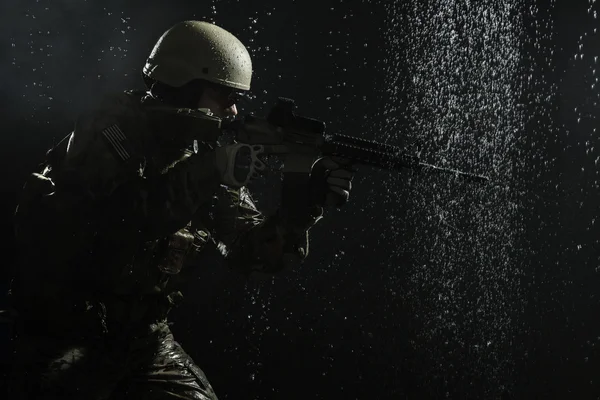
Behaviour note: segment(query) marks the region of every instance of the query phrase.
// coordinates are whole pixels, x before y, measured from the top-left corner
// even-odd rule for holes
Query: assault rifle
[[[412,154],[400,147],[341,134],[325,134],[326,122],[295,114],[295,100],[280,98],[266,118],[260,118],[251,114],[223,125],[223,131],[233,133],[235,142],[263,147],[265,156],[277,156],[283,160],[284,187],[282,203],[306,202],[306,191],[303,187],[307,185],[312,165],[317,159],[327,156],[336,156],[350,160],[352,164],[367,165],[382,169],[399,170],[406,168],[421,172],[428,172],[453,175],[458,178],[480,183],[490,180],[485,176],[432,165],[421,161],[418,154]]]
[[[294,112],[295,104],[293,99],[279,98],[277,103],[266,118],[260,118],[251,114],[243,118],[223,125],[223,130],[234,132],[236,142],[264,146],[264,154],[284,157],[284,172],[301,172],[308,171],[316,159],[326,156],[337,156],[351,160],[353,164],[368,165],[382,169],[397,170],[408,168],[419,172],[423,171],[448,174],[470,181],[482,183],[489,180],[486,176],[445,168],[422,162],[417,154],[410,154],[405,149],[395,146],[346,135],[325,133],[326,124],[322,121],[298,115]],[[310,167],[306,170],[303,160]]]

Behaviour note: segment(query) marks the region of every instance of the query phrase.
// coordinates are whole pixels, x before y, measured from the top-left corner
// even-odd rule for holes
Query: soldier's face
[[[230,116],[234,117],[238,114],[235,102],[235,96],[233,96],[229,93],[219,91],[212,88],[207,88],[203,93],[197,108],[209,108],[216,117],[223,118]]]

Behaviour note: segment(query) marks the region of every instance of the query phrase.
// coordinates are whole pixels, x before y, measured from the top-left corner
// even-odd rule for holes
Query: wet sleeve
[[[65,172],[72,171],[69,183],[74,192],[84,193],[84,204],[93,215],[92,219],[98,231],[109,232],[114,240],[138,238],[145,241],[161,237],[174,232],[186,226],[202,202],[210,198],[219,185],[218,175],[214,165],[213,154],[209,152],[195,154],[169,168],[166,172],[150,176],[144,171],[147,161],[139,139],[145,132],[135,132],[131,125],[111,116],[102,118],[86,117],[79,120],[71,137],[65,161]]]
[[[307,226],[296,229],[286,229],[277,214],[266,217],[259,211],[246,188],[235,189],[222,186],[209,214],[210,220],[204,223],[209,229],[217,246],[230,268],[246,273],[254,271],[274,273],[304,260],[308,254],[309,246],[309,236],[308,231],[321,217],[320,212]]]

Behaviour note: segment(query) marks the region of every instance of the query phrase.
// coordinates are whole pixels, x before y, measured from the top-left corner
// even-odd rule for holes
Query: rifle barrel
[[[337,134],[331,136],[323,147],[323,154],[337,156],[350,159],[357,163],[360,163],[380,168],[398,170],[405,168],[416,170],[418,172],[425,170],[428,172],[451,174],[466,180],[474,182],[483,183],[490,181],[488,177],[472,173],[464,172],[455,169],[440,167],[431,164],[420,162],[419,157],[411,154],[399,147],[355,137]]]
[[[417,169],[421,170],[425,170],[431,172],[453,174],[458,177],[462,178],[469,181],[480,183],[485,183],[489,181],[488,177],[482,175],[460,171],[455,169],[440,167],[431,164],[419,162]]]

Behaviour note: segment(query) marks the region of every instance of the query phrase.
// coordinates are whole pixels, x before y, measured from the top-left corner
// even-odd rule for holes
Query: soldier
[[[166,322],[168,311],[182,295],[172,287],[187,255],[199,255],[206,246],[216,244],[229,266],[246,274],[256,270],[272,274],[286,267],[290,254],[302,261],[308,254],[308,231],[322,216],[323,205],[341,205],[348,200],[352,173],[345,168],[343,160],[321,159],[316,163],[328,174],[314,174],[315,185],[322,187],[325,178],[330,189],[325,201],[308,203],[303,210],[287,210],[265,217],[257,210],[245,185],[256,175],[257,163],[248,163],[237,145],[215,146],[222,118],[237,115],[236,100],[250,88],[252,69],[249,53],[240,41],[226,30],[205,22],[184,21],[165,32],[155,46],[142,71],[147,92],[127,92],[106,97],[94,111],[80,115],[70,136],[49,152],[44,171],[32,175],[25,186],[16,214],[16,232],[20,258],[10,294],[18,314],[15,324],[15,358],[10,399],[217,399],[206,377],[174,339]],[[281,217],[297,211],[307,217],[302,220]]]

